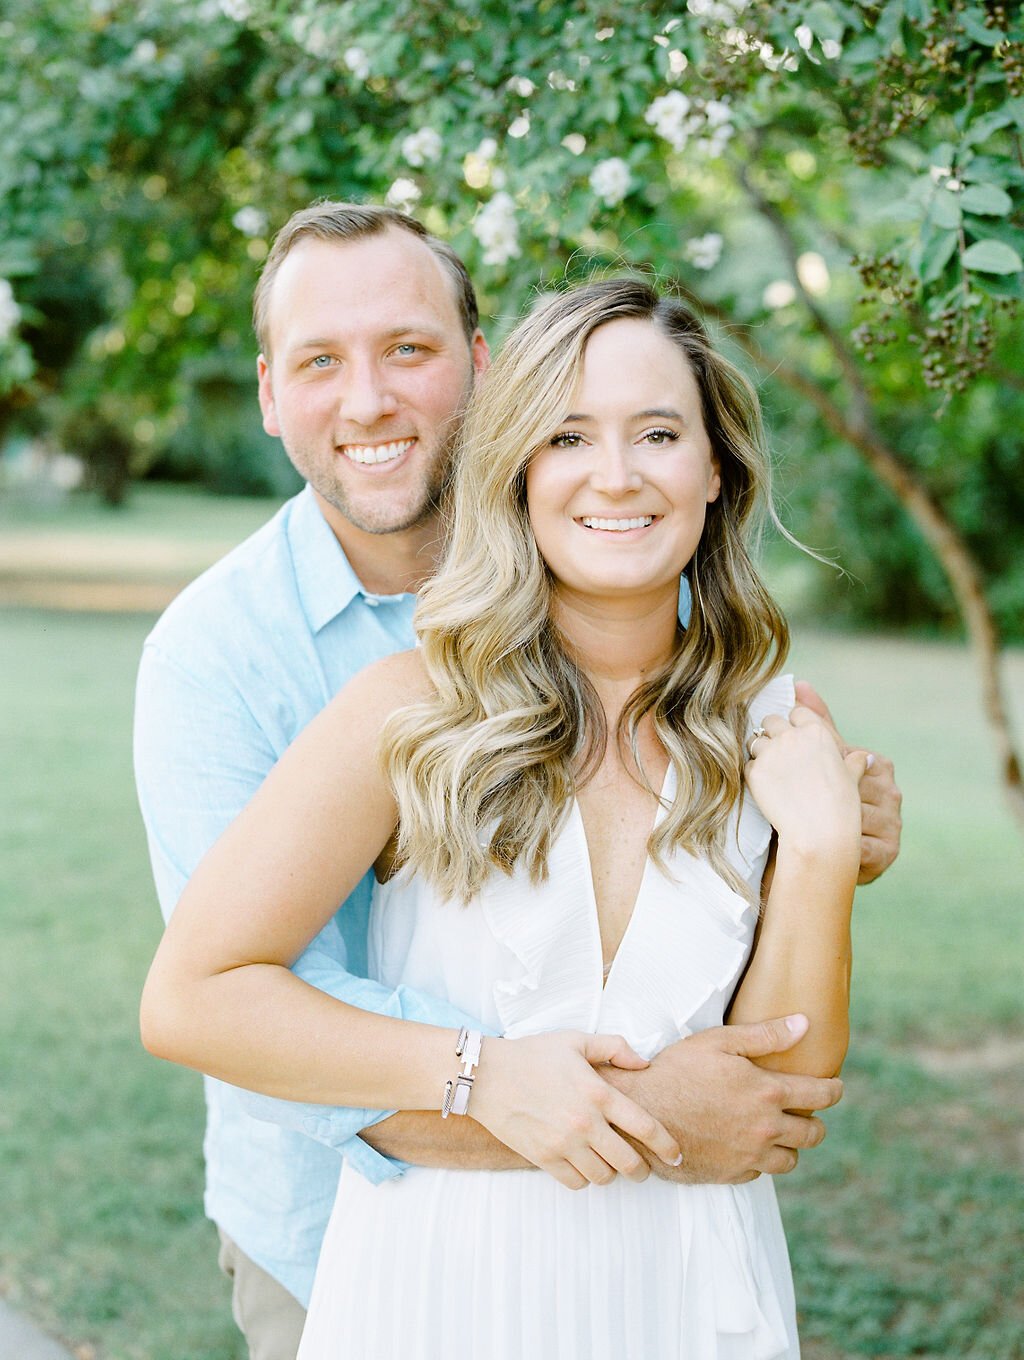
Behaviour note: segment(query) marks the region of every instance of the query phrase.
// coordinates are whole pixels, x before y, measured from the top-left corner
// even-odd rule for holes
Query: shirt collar
[[[362,593],[363,587],[321,510],[311,487],[307,486],[294,500],[288,526],[288,538],[299,594],[306,617],[313,631],[318,632],[348,607],[356,596]]]

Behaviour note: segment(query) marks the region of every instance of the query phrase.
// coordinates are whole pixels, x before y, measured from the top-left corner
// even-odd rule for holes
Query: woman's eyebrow
[[[632,419],[641,419],[656,418],[672,420],[685,424],[684,416],[678,411],[672,408],[650,408],[633,414]],[[592,415],[581,413],[569,413],[563,419],[562,423],[574,422],[578,423],[591,422],[597,418]]]

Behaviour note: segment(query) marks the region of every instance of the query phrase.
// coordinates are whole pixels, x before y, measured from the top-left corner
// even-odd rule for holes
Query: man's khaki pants
[[[302,1306],[289,1291],[246,1256],[223,1231],[218,1230],[220,1238],[219,1266],[232,1282],[232,1314],[247,1343],[250,1360],[295,1360],[306,1313]]]

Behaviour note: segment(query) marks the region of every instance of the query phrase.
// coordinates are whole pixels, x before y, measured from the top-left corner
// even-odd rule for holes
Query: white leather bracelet
[[[464,1027],[460,1030],[455,1050],[456,1056],[463,1062],[462,1070],[457,1077],[446,1082],[441,1111],[442,1118],[446,1118],[449,1114],[466,1115],[475,1077],[474,1070],[480,1059],[482,1043],[482,1031],[468,1029]]]

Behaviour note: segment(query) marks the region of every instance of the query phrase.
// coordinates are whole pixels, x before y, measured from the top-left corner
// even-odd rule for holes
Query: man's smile
[[[414,437],[377,444],[345,444],[338,446],[338,451],[350,461],[362,465],[374,465],[392,462],[401,457],[410,450],[416,441]]]

